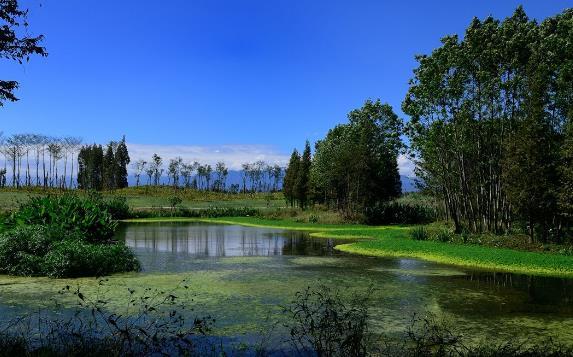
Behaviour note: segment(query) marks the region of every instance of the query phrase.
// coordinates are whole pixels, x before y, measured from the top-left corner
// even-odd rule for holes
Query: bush
[[[428,240],[428,233],[425,227],[421,226],[417,226],[417,227],[412,228],[410,232],[410,235],[413,240],[424,241]]]
[[[64,277],[97,276],[101,276],[119,272],[132,271],[137,271],[140,267],[136,258],[130,250],[124,244],[91,244],[85,243],[79,240],[66,240],[54,244],[53,248],[45,257],[43,263],[43,275],[59,278]]]
[[[0,235],[0,273],[27,276],[71,277],[88,276],[100,276],[118,272],[139,270],[139,264],[131,251],[121,243],[105,244],[92,244],[82,241],[82,237],[77,231],[65,232],[54,226],[37,226],[17,227]]]
[[[430,239],[435,241],[442,242],[447,243],[445,242],[450,242],[454,240],[454,233],[453,233],[446,229],[438,229],[438,230],[431,233],[430,235]]]
[[[422,224],[431,222],[436,219],[436,213],[434,208],[419,204],[409,203],[405,203],[394,201],[381,203],[371,207],[367,208],[365,212],[365,223],[373,225],[388,224]]]
[[[119,216],[123,215],[125,208],[120,199],[114,200],[107,203],[98,195],[92,194],[86,198],[70,193],[59,196],[50,195],[42,197],[35,197],[20,206],[18,210],[8,220],[8,225],[13,226],[44,225],[54,226],[63,231],[79,231],[84,239],[90,242],[106,241],[111,239],[117,226],[116,222],[110,211]]]
[[[247,207],[226,207],[220,208],[214,207],[210,207],[206,209],[189,209],[185,208],[167,209],[144,210],[133,212],[132,211],[131,218],[172,217],[203,218],[232,217],[237,217],[258,216],[260,212],[256,209]]]
[[[101,204],[102,208],[108,212],[112,217],[113,219],[118,220],[125,219],[130,217],[130,209],[127,203],[127,199],[122,196],[115,196],[111,199],[107,200],[103,200],[100,198],[96,198]]]
[[[370,295],[369,291],[365,296],[355,296],[351,300],[343,298],[338,290],[334,290],[326,286],[320,286],[315,288],[309,287],[303,291],[297,293],[294,301],[283,309],[283,313],[287,314],[289,321],[286,326],[289,330],[292,343],[295,349],[305,355],[330,356],[367,356],[368,316],[367,301]]]

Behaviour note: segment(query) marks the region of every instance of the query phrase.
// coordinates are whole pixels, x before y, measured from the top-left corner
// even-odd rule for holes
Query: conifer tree
[[[130,159],[128,151],[125,140],[125,135],[122,139],[118,144],[114,156],[114,170],[115,188],[124,188],[128,187],[128,178],[127,167],[130,163]]]
[[[295,203],[295,186],[298,175],[299,168],[301,159],[298,152],[295,148],[291,155],[290,160],[288,166],[285,171],[285,175],[283,181],[283,193],[286,200],[291,207],[293,207]]]
[[[115,178],[115,174],[116,170],[115,163],[114,146],[117,145],[113,142],[110,142],[107,147],[105,154],[103,158],[103,188],[107,190],[111,190],[115,188],[116,179]]]
[[[311,152],[310,145],[309,141],[306,141],[305,146],[300,162],[298,169],[297,175],[295,180],[294,195],[297,200],[298,200],[300,208],[304,209],[308,205],[309,189],[309,183],[311,163]]]

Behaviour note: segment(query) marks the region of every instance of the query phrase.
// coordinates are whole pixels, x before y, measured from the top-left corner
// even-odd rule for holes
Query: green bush
[[[224,207],[220,208],[216,207],[210,207],[206,209],[190,209],[184,208],[166,209],[144,210],[130,213],[132,218],[172,217],[203,218],[232,217],[236,217],[259,216],[259,210],[247,207]]]
[[[428,233],[425,227],[421,226],[417,226],[417,227],[412,228],[410,232],[410,235],[413,240],[423,241],[428,240]]]
[[[82,197],[70,193],[58,196],[49,195],[42,197],[35,197],[20,206],[18,210],[7,220],[9,226],[47,225],[56,227],[64,231],[78,231],[86,241],[94,242],[111,240],[117,225],[109,210],[113,210],[115,214],[119,214],[122,210],[120,201],[112,201],[108,205],[99,195],[91,195],[87,197]]]
[[[431,222],[436,219],[436,213],[434,208],[420,204],[393,201],[383,203],[367,208],[365,212],[365,223],[373,225],[390,224],[422,224]]]
[[[90,244],[77,240],[65,240],[54,244],[51,251],[45,257],[43,263],[43,273],[48,276],[57,278],[66,277],[93,276],[101,276],[119,272],[130,271],[137,271],[140,267],[137,260],[131,251],[125,245],[117,243],[113,244]]]
[[[437,231],[431,232],[430,237],[430,239],[435,241],[442,242],[450,242],[454,240],[454,233],[453,233],[446,229],[438,229]]]
[[[120,243],[104,244],[93,244],[82,241],[82,237],[77,231],[65,232],[54,226],[37,226],[17,227],[0,235],[0,273],[13,275],[32,276],[68,277],[91,276],[100,276],[118,272],[139,270],[139,264],[131,251],[124,245]]]
[[[130,217],[130,209],[126,198],[122,196],[114,196],[113,198],[106,200],[100,198],[96,198],[100,203],[102,208],[108,212],[112,217],[113,219],[118,220],[125,219]]]

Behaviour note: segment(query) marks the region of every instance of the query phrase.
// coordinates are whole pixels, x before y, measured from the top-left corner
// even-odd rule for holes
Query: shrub
[[[413,240],[423,241],[428,240],[428,233],[425,227],[421,226],[413,227],[410,231],[410,235]]]
[[[431,233],[430,238],[435,241],[442,242],[449,242],[453,240],[454,240],[454,234],[448,230],[446,229],[440,229],[436,231]]]
[[[117,226],[117,223],[110,212],[112,209],[118,216],[123,209],[119,200],[106,203],[97,195],[91,195],[86,198],[79,197],[78,195],[68,193],[63,195],[57,196],[50,195],[42,197],[35,197],[20,206],[18,211],[13,214],[8,221],[11,226],[44,225],[54,226],[64,231],[79,231],[84,239],[91,242],[104,241],[111,239]]]
[[[210,207],[206,209],[199,209],[177,208],[173,210],[169,209],[143,210],[131,213],[131,218],[170,217],[206,218],[229,217],[235,217],[258,216],[260,212],[256,209],[247,207],[224,207],[220,208],[216,207]]]
[[[140,267],[138,261],[130,250],[124,244],[90,244],[77,240],[67,240],[55,243],[52,249],[44,258],[42,268],[44,275],[57,278],[66,277],[95,276],[101,276],[119,272],[132,271],[137,271]]]
[[[436,219],[436,213],[434,208],[420,204],[392,201],[390,202],[381,203],[371,207],[367,208],[365,212],[365,223],[370,224],[420,224],[432,222]]]
[[[77,231],[65,232],[55,226],[37,226],[17,227],[0,235],[0,272],[12,275],[33,276],[68,277],[91,276],[99,276],[118,272],[138,270],[139,264],[131,251],[121,243],[105,244],[92,244],[82,241],[82,237]]]
[[[100,198],[96,198],[101,204],[102,208],[108,212],[112,217],[112,218],[116,220],[125,219],[130,217],[130,209],[126,198],[122,196],[115,196],[112,198],[107,200],[103,200]]]
[[[334,290],[326,286],[320,286],[315,288],[309,287],[303,291],[297,293],[294,301],[283,309],[283,313],[287,314],[289,321],[286,326],[289,330],[292,343],[297,351],[301,352],[305,355],[330,356],[367,356],[368,316],[367,301],[370,295],[369,293],[363,296],[356,295],[352,300],[344,299],[338,290]]]

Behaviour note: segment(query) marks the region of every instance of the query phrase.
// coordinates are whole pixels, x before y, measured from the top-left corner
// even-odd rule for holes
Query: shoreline
[[[221,224],[232,224],[252,227],[304,231],[309,232],[310,236],[317,238],[350,239],[358,239],[360,241],[336,245],[335,249],[347,253],[379,257],[412,258],[437,263],[469,268],[501,272],[561,278],[573,278],[573,257],[563,255],[522,251],[503,248],[497,248],[475,245],[468,245],[427,241],[416,241],[409,238],[409,230],[411,226],[370,226],[350,224],[340,225],[317,224],[296,222],[281,220],[271,220],[255,217],[190,218],[179,217],[127,219],[120,222],[132,223],[199,222]]]

